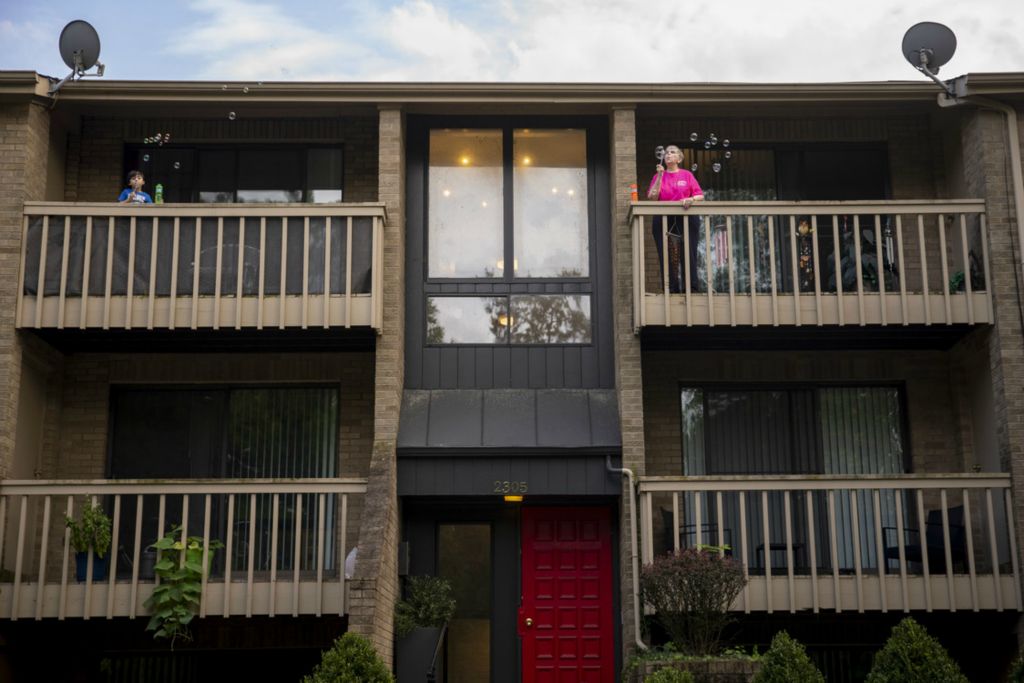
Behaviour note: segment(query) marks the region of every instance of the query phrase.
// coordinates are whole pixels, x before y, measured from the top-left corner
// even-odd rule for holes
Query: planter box
[[[761,662],[743,659],[727,658],[728,659],[644,661],[638,668],[637,682],[641,683],[648,676],[661,669],[670,668],[692,673],[696,683],[750,683],[761,667]]]
[[[441,633],[441,628],[416,628],[406,636],[398,640],[396,649],[397,683],[424,683]],[[444,681],[443,665],[444,651],[439,657],[436,680]]]
[[[103,559],[93,554],[93,565],[92,582],[98,582],[105,581],[107,576],[110,552],[109,550]],[[75,554],[76,566],[76,579],[80,582],[85,582],[87,578],[87,572],[89,552],[79,552]]]

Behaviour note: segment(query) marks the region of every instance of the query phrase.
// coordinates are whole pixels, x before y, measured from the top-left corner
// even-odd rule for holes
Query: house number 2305
[[[522,494],[527,492],[528,486],[526,481],[495,480],[493,483],[493,493],[510,494]]]

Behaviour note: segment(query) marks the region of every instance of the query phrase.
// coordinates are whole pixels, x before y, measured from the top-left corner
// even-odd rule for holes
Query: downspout
[[[1011,180],[1013,191],[1019,253],[1018,256],[1020,269],[1024,272],[1024,179],[1022,179],[1020,143],[1017,111],[1011,105],[990,98],[971,94],[966,82],[966,77],[962,76],[953,81],[953,89],[955,96],[951,97],[943,93],[938,96],[938,104],[943,108],[968,103],[1002,112],[1006,118],[1008,138],[1010,150]]]
[[[638,538],[637,529],[634,475],[633,471],[627,468],[617,468],[613,466],[610,454],[606,459],[606,468],[608,472],[616,474],[624,474],[628,482],[630,511],[630,539],[634,624],[634,634],[636,647],[646,651],[649,647],[643,642],[640,636],[641,630],[641,612],[642,607],[640,599],[639,583]]]

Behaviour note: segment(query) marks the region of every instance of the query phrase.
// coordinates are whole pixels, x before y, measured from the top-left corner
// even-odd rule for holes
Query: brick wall
[[[699,352],[645,351],[643,369],[645,432],[647,451],[647,475],[677,475],[682,473],[682,453],[679,384],[685,382],[731,383],[856,382],[902,383],[904,387],[913,470],[920,473],[965,471],[962,444],[965,439],[959,428],[962,407],[955,398],[959,388],[956,382],[958,367],[948,352],[935,351],[895,352],[796,352]]]
[[[14,451],[23,339],[14,327],[22,230],[22,213],[24,200],[44,200],[49,132],[49,113],[42,106],[27,104],[0,105],[0,388],[0,479],[5,477]]]
[[[87,117],[82,120],[81,133],[68,136],[68,158],[65,173],[65,200],[70,201],[108,201],[117,195],[124,186],[124,148],[126,144],[139,143],[158,132],[170,132],[174,144],[228,144],[247,145],[263,143],[344,144],[344,200],[348,202],[377,201],[377,120],[372,117],[348,117],[303,119],[207,120],[161,119],[133,120]]]
[[[382,275],[383,321],[376,352],[374,415],[374,443],[367,497],[367,507],[360,533],[359,554],[354,578],[350,588],[350,628],[370,639],[378,653],[389,663],[393,658],[393,609],[399,594],[397,563],[399,519],[396,449],[399,418],[404,381],[405,255],[405,118],[400,108],[381,108],[379,116],[379,199],[387,205],[388,221],[384,231],[384,271]]]

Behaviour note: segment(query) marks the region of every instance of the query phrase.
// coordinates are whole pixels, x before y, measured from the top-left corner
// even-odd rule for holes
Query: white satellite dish
[[[105,67],[99,62],[100,46],[100,40],[98,34],[93,26],[84,20],[74,20],[66,25],[62,30],[59,40],[59,49],[63,62],[73,70],[70,74],[51,88],[50,94],[54,93],[69,80],[79,79],[86,76],[103,76]],[[91,75],[86,72],[96,66],[96,73]]]

